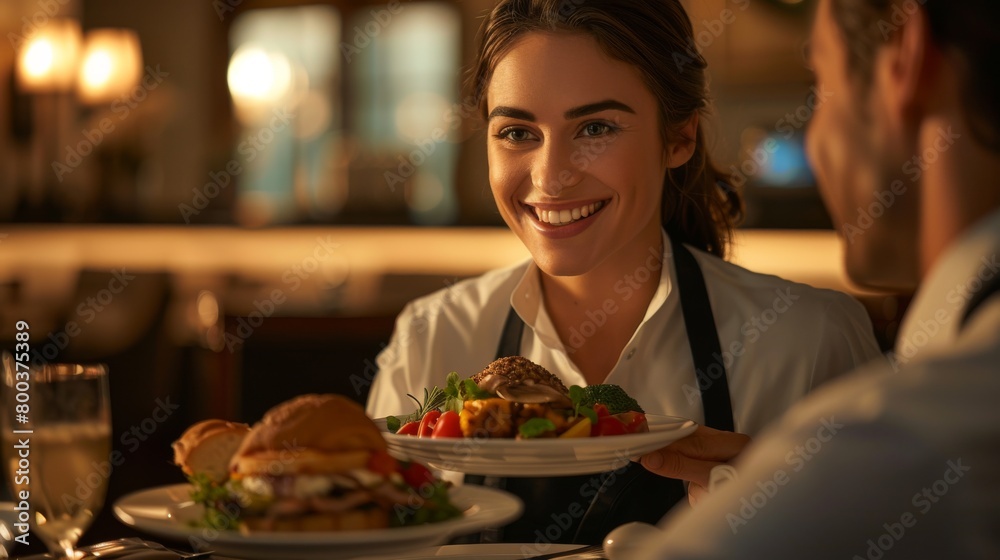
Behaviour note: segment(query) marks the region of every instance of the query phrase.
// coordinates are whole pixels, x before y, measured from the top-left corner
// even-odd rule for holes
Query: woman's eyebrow
[[[563,114],[567,120],[571,120],[595,113],[607,110],[617,110],[635,114],[635,110],[620,101],[611,99],[588,104],[568,110]],[[498,117],[506,117],[535,122],[536,119],[534,114],[526,110],[505,106],[497,106],[488,114],[488,120]]]
[[[534,114],[531,113],[522,109],[504,106],[497,106],[489,113],[487,121],[497,117],[508,117],[533,122],[536,120]]]
[[[565,116],[566,120],[571,120],[595,113],[607,110],[617,110],[635,114],[635,110],[620,101],[611,99],[585,105],[566,111]]]

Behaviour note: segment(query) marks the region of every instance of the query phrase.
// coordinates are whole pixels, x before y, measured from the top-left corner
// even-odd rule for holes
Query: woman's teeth
[[[535,214],[539,221],[558,226],[569,224],[589,216],[595,213],[603,207],[604,201],[591,204],[570,210],[542,210],[534,208]]]

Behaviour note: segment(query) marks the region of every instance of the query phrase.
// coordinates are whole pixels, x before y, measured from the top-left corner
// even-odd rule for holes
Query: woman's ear
[[[696,111],[689,120],[678,130],[674,134],[674,138],[665,148],[665,156],[667,168],[675,168],[680,167],[687,163],[693,155],[695,150],[699,123],[699,115]]]

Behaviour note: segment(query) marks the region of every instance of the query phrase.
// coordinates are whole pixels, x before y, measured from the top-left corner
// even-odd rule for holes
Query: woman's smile
[[[607,202],[602,200],[594,203],[573,205],[570,209],[545,209],[538,206],[524,205],[532,211],[539,222],[555,226],[564,226],[587,218],[594,215],[602,209]]]
[[[610,202],[610,198],[604,200],[534,205],[522,203],[524,214],[539,233],[551,239],[563,239],[576,236],[590,227]]]

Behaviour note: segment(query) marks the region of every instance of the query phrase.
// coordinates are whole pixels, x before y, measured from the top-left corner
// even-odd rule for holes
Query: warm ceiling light
[[[23,91],[36,92],[62,91],[70,89],[74,79],[81,34],[78,21],[66,19],[52,19],[44,26],[39,28],[35,35],[24,43],[18,55],[17,66],[18,84]]]
[[[110,54],[102,50],[94,52],[86,58],[82,69],[83,75],[81,80],[90,87],[102,87],[108,83],[112,75],[112,69],[113,67]]]
[[[291,69],[287,58],[282,55],[268,52],[259,47],[245,44],[233,54],[228,68],[227,79],[230,91],[236,104],[251,103],[272,102],[281,98],[288,92],[291,80]]]
[[[24,57],[24,72],[29,76],[36,79],[46,75],[52,71],[53,62],[54,56],[51,42],[46,39],[42,39],[28,45]]]
[[[139,38],[134,31],[123,29],[96,29],[88,32],[78,79],[78,90],[81,100],[86,103],[106,103],[125,95],[138,84],[142,70],[142,59]]]

